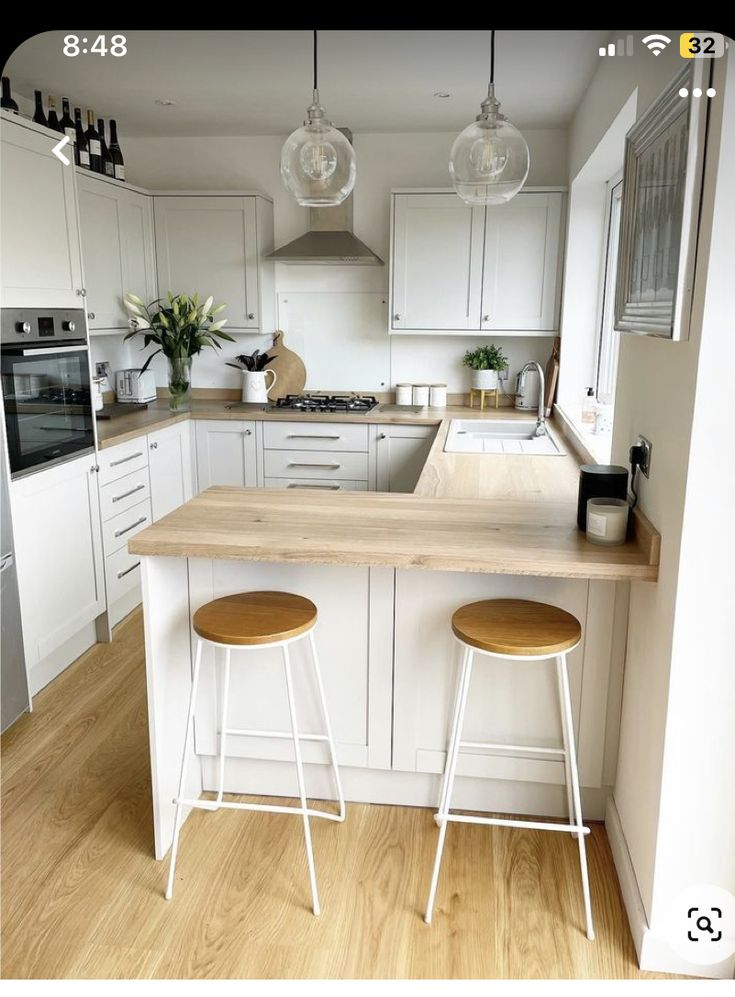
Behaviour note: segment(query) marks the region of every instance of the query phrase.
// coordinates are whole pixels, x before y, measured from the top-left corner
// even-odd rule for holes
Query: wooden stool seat
[[[532,601],[513,599],[495,599],[480,601],[463,606],[455,612],[452,618],[452,630],[461,641],[483,651],[510,656],[552,655],[569,650],[577,644],[581,637],[581,625],[573,615],[557,607]]]
[[[289,593],[274,591],[256,591],[236,594],[214,600],[197,609],[193,617],[193,627],[198,636],[216,643],[237,646],[252,646],[291,639],[307,632],[315,624],[317,617],[317,607],[307,598]]]

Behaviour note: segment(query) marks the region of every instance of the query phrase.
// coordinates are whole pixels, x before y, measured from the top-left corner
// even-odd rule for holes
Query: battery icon
[[[725,39],[723,35],[715,32],[687,32],[680,35],[680,57],[688,59],[703,59],[718,58],[725,54]]]

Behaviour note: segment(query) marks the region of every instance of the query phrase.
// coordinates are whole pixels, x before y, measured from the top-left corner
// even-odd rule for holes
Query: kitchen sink
[[[564,455],[563,451],[548,433],[541,436],[535,436],[536,420],[464,420],[460,419],[451,421],[444,448],[444,452],[459,453],[516,454],[537,456],[548,455]]]

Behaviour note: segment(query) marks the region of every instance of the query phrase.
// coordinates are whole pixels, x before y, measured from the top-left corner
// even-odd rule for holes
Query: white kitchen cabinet
[[[480,328],[484,223],[484,209],[468,206],[454,192],[397,194],[393,196],[391,259],[391,331],[459,331],[475,330]]]
[[[257,485],[255,422],[251,421],[229,420],[196,420],[196,444],[197,484],[199,492],[213,485],[228,485],[253,487]]]
[[[3,112],[0,163],[0,216],[2,220],[2,259],[0,271],[3,307],[52,308],[79,308],[83,295],[82,268],[73,166],[65,166],[51,151],[61,137],[57,133]]]
[[[528,192],[521,193],[505,204],[489,207],[486,211],[485,244],[482,289],[482,330],[517,332],[555,332],[559,327],[559,274],[562,194],[558,192]]]
[[[194,490],[190,422],[184,421],[148,434],[147,438],[149,462],[150,488],[153,520],[156,521],[193,497]]]
[[[392,198],[391,279],[390,333],[450,334],[494,332],[506,335],[548,335],[558,330],[563,194],[560,189],[526,189],[506,204],[484,208],[467,206],[453,191],[396,191]]]
[[[152,197],[129,188],[118,182],[93,175],[81,170],[76,173],[79,196],[81,238],[89,327],[92,332],[128,329],[128,316],[123,303],[123,295],[130,290],[148,303],[157,298],[155,262]]]
[[[67,659],[63,659],[63,647],[106,610],[100,514],[95,457],[91,454],[11,482],[11,502],[25,650],[32,690],[36,691],[80,654],[84,648],[76,648]],[[60,651],[62,656],[49,672],[47,661]]]
[[[225,303],[228,308],[221,314],[228,319],[227,329],[271,334],[275,328],[275,295],[273,262],[264,258],[273,250],[273,203],[261,195],[199,195],[166,193],[155,195],[154,200],[158,285],[160,295],[198,292],[202,298],[212,295],[217,303]]]
[[[425,464],[437,430],[433,427],[402,425],[379,425],[377,429],[377,491],[412,493]]]

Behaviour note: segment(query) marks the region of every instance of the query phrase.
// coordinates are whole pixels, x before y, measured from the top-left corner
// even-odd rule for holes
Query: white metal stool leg
[[[583,820],[577,767],[570,694],[566,659],[566,655],[562,653],[559,657],[563,694],[564,723],[566,731],[575,816],[575,823],[581,827]],[[591,908],[591,903],[585,841],[585,836],[582,832],[576,835],[578,839],[581,872],[588,939],[595,940]]]
[[[455,698],[455,705],[448,745],[447,757],[441,787],[438,813],[444,813],[446,806],[450,756],[452,747],[458,739],[457,734],[464,684],[466,675],[466,666],[470,651],[469,646],[463,645],[463,652]]]
[[[564,755],[564,766],[568,813],[568,821],[570,825],[576,822],[571,779],[571,770],[572,760],[569,749],[569,742],[566,723],[565,699],[562,672],[561,658],[557,657],[556,665],[558,696]],[[574,837],[579,837],[575,833]]]
[[[336,750],[330,721],[327,709],[325,696],[314,636],[313,629],[308,634],[314,670],[316,677],[321,711],[327,737],[331,762],[338,794],[339,808],[339,818],[341,822],[345,819],[346,809],[341,780],[337,763]]]
[[[282,648],[293,739],[299,792],[304,829],[305,842],[313,902],[313,912],[317,917],[320,913],[320,909],[314,862],[310,825],[307,810],[307,803],[304,777],[300,746],[297,716],[293,692],[289,650],[285,643]]]
[[[220,742],[219,763],[217,803],[222,803],[224,791],[224,775],[226,752],[227,719],[230,675],[231,651],[229,647],[225,649],[225,659],[223,667],[223,683],[220,722]]]
[[[172,899],[179,839],[181,827],[181,816],[183,805],[180,801],[184,796],[190,743],[192,739],[194,714],[201,663],[203,645],[202,640],[198,638],[195,658],[195,662],[190,695],[184,744],[183,748],[179,786],[176,803],[176,810],[168,880],[165,895],[166,900]]]
[[[445,771],[445,781],[442,792],[442,797],[436,819],[439,823],[439,835],[428,901],[424,919],[427,924],[431,924],[447,828],[447,816],[450,806],[465,712],[472,669],[473,651],[467,646],[465,651],[452,731]]]

